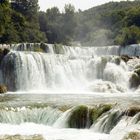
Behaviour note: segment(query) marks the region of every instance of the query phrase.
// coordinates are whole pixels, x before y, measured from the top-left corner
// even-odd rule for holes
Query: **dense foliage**
[[[16,0],[10,4],[8,0],[0,0],[0,43],[28,42],[46,42],[56,44],[54,43],[59,43],[63,44],[70,45],[74,42],[79,42],[83,45],[95,45],[97,46],[118,44],[124,46],[130,44],[140,43],[140,0],[131,1],[115,2],[110,2],[106,4],[100,6],[94,7],[88,10],[84,11],[78,10],[80,11],[76,12],[73,6],[69,4],[64,7],[64,12],[61,13],[57,7],[52,7],[54,8],[49,9],[45,12],[39,11],[38,0]]]
[[[51,9],[49,9],[45,12],[39,12],[38,1],[39,0],[15,0],[11,2],[7,0],[0,0],[0,43],[7,43],[28,42],[41,42],[56,43],[60,43],[69,45],[69,42],[71,42],[73,38],[75,30],[76,25],[75,14],[75,10],[73,6],[71,5],[66,5],[65,7],[65,11],[64,13],[60,13],[59,9],[55,7]]]
[[[77,16],[79,20],[79,24],[77,28],[77,33],[76,40],[78,40],[83,43],[81,44],[88,45],[107,45],[118,44],[123,46],[125,45],[139,43],[140,41],[140,1],[138,0],[134,0],[136,1],[130,1],[114,2],[110,2],[106,4],[92,8],[83,12],[78,12]]]
[[[49,43],[59,43],[68,45],[73,41],[77,24],[76,18],[75,11],[74,7],[72,5],[68,4],[69,5],[65,5],[64,12],[65,13],[60,13],[59,9],[57,7],[53,7],[53,8],[47,10],[45,14],[45,12],[40,12],[39,15],[39,21],[42,33],[43,32],[45,32],[47,38]]]

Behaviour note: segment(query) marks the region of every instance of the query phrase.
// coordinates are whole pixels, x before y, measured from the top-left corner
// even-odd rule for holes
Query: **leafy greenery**
[[[136,0],[134,1],[130,1],[114,2],[110,2],[106,4],[100,6],[94,7],[88,10],[81,12],[77,13],[77,18],[78,16],[79,22],[77,28],[77,35],[75,39],[82,43],[84,45],[96,45],[100,46],[105,45],[114,45],[114,44],[118,45],[118,44],[123,46],[131,44],[135,44],[140,42],[140,1]]]
[[[40,12],[39,15],[39,20],[41,31],[45,32],[47,39],[48,37],[48,42],[53,44],[58,43],[68,45],[73,41],[75,33],[75,30],[77,26],[76,16],[75,14],[75,10],[73,6],[69,4],[67,5],[65,5],[65,11],[64,13],[60,13],[59,9],[57,7],[53,7],[53,8],[47,10],[45,14],[45,12]]]
[[[38,1],[36,0],[16,0],[10,4],[8,0],[1,0],[0,3],[0,42],[3,43],[7,43],[26,42],[36,42],[45,41],[46,39],[44,33],[43,34],[40,30],[38,19]]]
[[[16,0],[10,4],[8,0],[0,0],[0,43],[6,43],[29,42],[47,42],[53,44],[58,44],[71,45],[75,42],[79,42],[83,45],[90,46],[97,45],[95,46],[112,45],[116,45],[127,46],[125,45],[140,43],[140,1],[138,0],[133,1],[111,2],[104,4],[100,6],[94,7],[85,11],[80,11],[76,12],[74,7],[70,4],[64,6],[64,12],[61,13],[57,7],[50,8],[45,12],[39,11],[38,0]]]

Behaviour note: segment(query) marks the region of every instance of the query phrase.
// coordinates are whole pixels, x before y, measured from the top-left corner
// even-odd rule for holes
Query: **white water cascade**
[[[113,51],[117,47],[110,47],[106,52],[106,48],[101,48],[96,52],[96,48],[91,48],[69,47],[63,46],[59,48],[59,52],[64,52],[61,54],[56,54],[53,46],[49,45],[48,53],[42,53],[23,51],[22,52],[18,51],[13,51],[8,54],[4,59],[1,66],[3,78],[3,83],[5,83],[10,91],[35,91],[58,92],[63,92],[67,93],[78,92],[82,93],[83,92],[112,92],[110,93],[117,92],[126,92],[128,89],[128,85],[129,75],[126,64],[117,56],[112,56],[113,53],[118,54]],[[105,55],[108,54],[107,56],[97,56],[98,52]]]
[[[91,47],[71,47],[58,45],[44,44],[34,44],[14,44],[7,47],[12,50],[2,59],[0,67],[0,82],[4,84],[8,87],[9,93],[0,97],[0,139],[4,139],[4,137],[14,136],[10,139],[16,139],[17,135],[28,136],[37,134],[42,136],[41,140],[111,140],[124,140],[123,138],[130,132],[140,131],[140,124],[139,91],[140,87],[138,87],[140,74],[139,73],[140,62],[138,57],[133,58],[128,63],[120,55],[124,55],[135,56],[140,55],[139,45],[133,45],[133,48],[130,47],[126,48],[120,48],[119,46]],[[133,92],[135,87],[137,92]],[[41,50],[41,52],[37,52],[37,50]]]

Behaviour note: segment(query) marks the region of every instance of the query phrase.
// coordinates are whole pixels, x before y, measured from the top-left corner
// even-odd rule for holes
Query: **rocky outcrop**
[[[0,85],[0,94],[3,94],[7,92],[7,87],[4,85]]]
[[[10,51],[9,49],[3,48],[5,49],[0,49],[0,63],[1,63],[3,59]]]
[[[140,111],[140,107],[131,107],[127,110],[126,115],[132,117],[139,113]]]
[[[122,55],[120,56],[123,61],[127,63],[130,59],[134,59],[133,58],[127,55]]]
[[[136,131],[138,132],[130,132],[122,139],[125,140],[140,140],[140,132]]]
[[[68,119],[68,126],[71,128],[88,128],[103,114],[107,112],[112,109],[112,105],[103,105],[97,106],[93,108],[87,107],[88,106],[84,106],[80,105],[82,106],[77,106],[73,111]]]
[[[5,136],[0,136],[0,140],[45,140],[42,135],[31,135],[27,136],[19,135],[3,135]]]
[[[130,88],[137,88],[140,84],[140,68],[137,66],[134,71],[130,78],[129,83],[130,81]]]
[[[80,106],[76,107],[70,116],[68,120],[68,124],[70,128],[85,128],[86,126],[86,124],[88,120],[87,121],[88,117],[87,115],[88,113],[88,107],[86,106]]]

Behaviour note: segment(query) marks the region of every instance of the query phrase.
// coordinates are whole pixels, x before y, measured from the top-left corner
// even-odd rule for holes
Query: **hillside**
[[[140,41],[140,32],[139,34],[140,28],[139,30],[140,24],[140,1],[136,0],[138,1],[129,1],[115,2],[111,2],[104,4],[100,6],[94,7],[88,10],[81,12],[77,13],[78,24],[77,29],[76,40],[79,40],[84,45],[104,45],[121,44],[121,45],[137,43]],[[132,35],[135,36],[135,40],[131,40]],[[126,38],[130,39],[130,41],[127,42]],[[128,37],[125,36],[129,35],[128,36]]]
[[[79,42],[83,45],[90,46],[120,45],[125,46],[131,44],[135,44],[140,43],[140,0],[131,1],[115,2],[110,2],[84,11],[78,10],[80,11],[76,12],[74,7],[70,4],[64,6],[65,11],[61,13],[57,7],[50,8],[45,12],[39,11],[38,0],[28,0],[24,1],[20,0],[15,0],[13,4],[8,2],[10,1],[6,0],[0,2],[0,43],[9,43],[30,42],[28,43],[35,42],[45,42],[51,44],[56,44],[73,45],[73,42]]]

